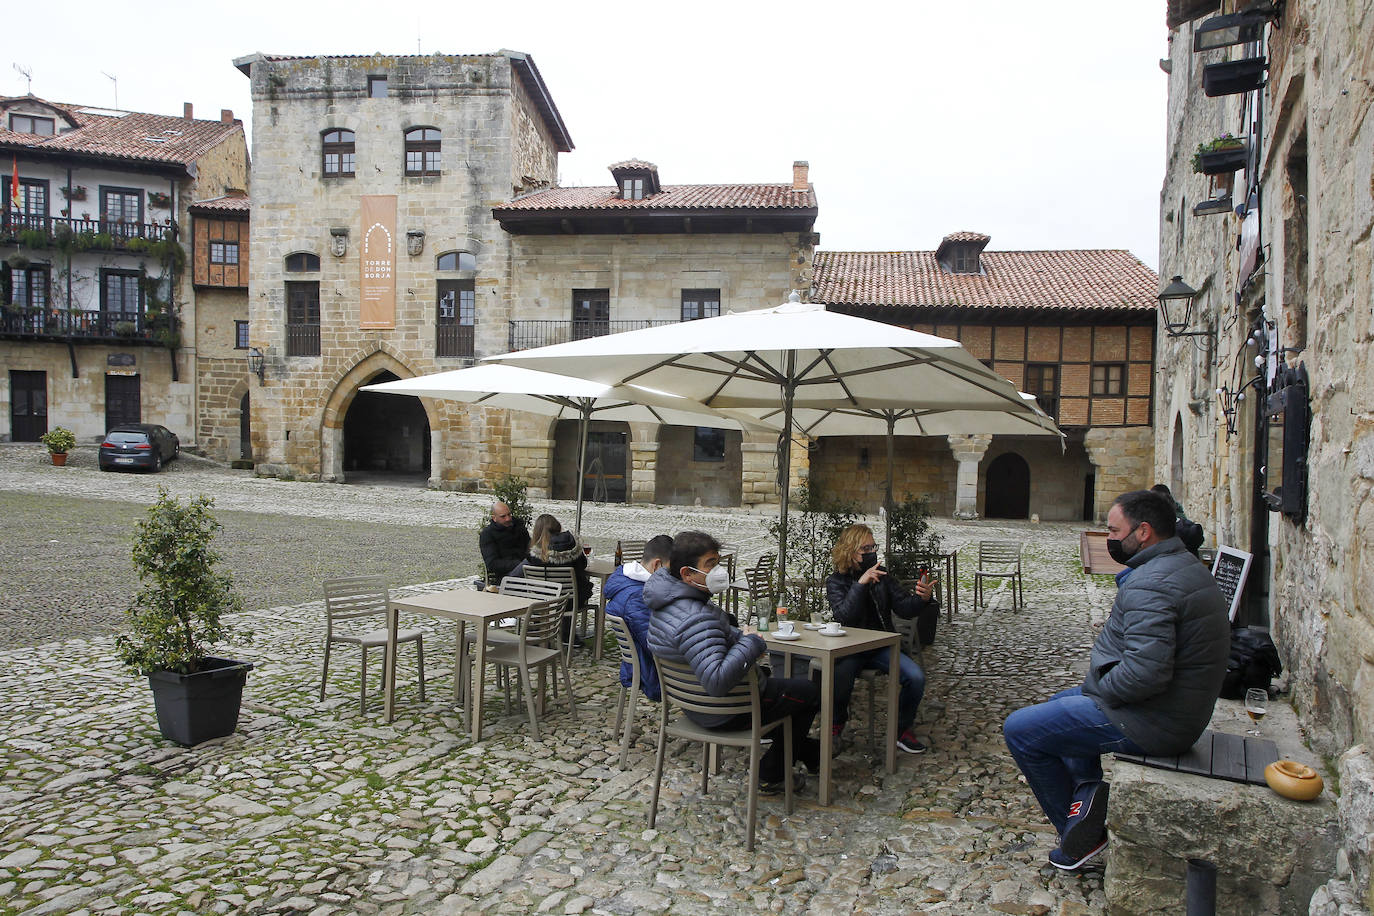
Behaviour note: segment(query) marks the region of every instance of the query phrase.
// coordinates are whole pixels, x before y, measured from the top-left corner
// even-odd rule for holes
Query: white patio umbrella
[[[825,310],[821,304],[802,304],[796,293],[781,306],[586,339],[486,358],[491,361],[581,377],[609,384],[634,384],[685,396],[714,408],[782,407],[782,428],[791,431],[796,407],[893,409],[996,409],[1030,414],[1035,411],[1012,385],[967,353],[956,341]],[[779,546],[779,567],[786,574],[786,536],[791,433],[781,436],[779,460],[782,542]]]
[[[576,418],[579,423],[578,481],[575,531],[580,535],[583,507],[583,492],[587,430],[591,418],[637,422],[738,429],[750,427],[769,428],[765,421],[726,418],[694,401],[634,386],[617,386],[513,366],[489,364],[364,386],[359,390],[461,401],[484,407],[518,410],[561,418]]]

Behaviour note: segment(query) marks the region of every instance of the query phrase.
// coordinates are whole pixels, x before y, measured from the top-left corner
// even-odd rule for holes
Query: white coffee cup
[[[790,637],[794,634],[795,626],[793,622],[789,620],[780,624],[778,628],[778,633],[781,635]]]
[[[829,621],[824,624],[822,628],[822,632],[832,635],[838,634],[841,629],[840,624],[836,621]]]

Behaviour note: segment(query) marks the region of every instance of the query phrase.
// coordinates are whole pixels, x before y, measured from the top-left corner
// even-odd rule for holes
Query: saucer
[[[818,634],[826,636],[843,636],[848,632],[842,629],[834,631],[828,631],[824,629],[819,629]]]
[[[778,632],[772,633],[772,637],[780,640],[789,641],[799,639],[801,634],[794,632],[789,635]]]
[[[804,629],[813,630],[819,630],[825,625],[821,624],[806,623],[802,625]]]

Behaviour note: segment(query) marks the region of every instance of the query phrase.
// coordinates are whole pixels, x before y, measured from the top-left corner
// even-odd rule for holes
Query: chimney
[[[193,120],[193,104],[190,102],[185,102],[183,106],[183,118],[187,120]]]
[[[221,123],[228,124],[232,123],[234,119],[232,109],[221,109],[220,118]]]
[[[793,166],[793,173],[792,190],[797,191],[807,191],[809,186],[808,180],[809,166],[808,161],[794,161]]]

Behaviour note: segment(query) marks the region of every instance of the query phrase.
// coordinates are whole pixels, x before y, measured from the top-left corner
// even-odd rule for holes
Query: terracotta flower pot
[[[53,465],[58,466],[65,466],[68,455],[64,452],[54,452],[49,454]]]

